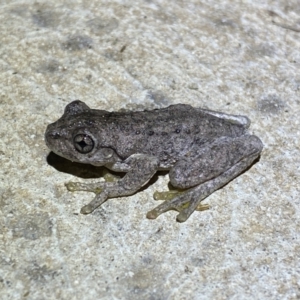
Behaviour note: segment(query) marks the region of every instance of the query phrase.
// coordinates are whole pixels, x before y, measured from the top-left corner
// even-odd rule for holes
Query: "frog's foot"
[[[96,195],[94,199],[88,204],[81,209],[81,213],[88,214],[104,203],[107,199],[132,195],[142,187],[146,183],[147,183],[156,172],[158,168],[159,163],[157,157],[150,157],[147,155],[139,154],[130,156],[127,160],[124,161],[124,165],[128,164],[127,167],[125,176],[119,179],[111,175],[108,177],[106,177],[106,182],[91,183],[87,184],[75,182],[77,183],[71,183],[66,184],[68,190],[73,191],[83,191],[94,192]],[[125,171],[125,168],[121,169]],[[130,170],[127,169],[130,167]]]
[[[156,200],[160,200],[169,201],[180,195],[181,195],[187,192],[188,191],[182,190],[169,190],[171,191],[161,192],[156,191],[153,195],[155,201]],[[195,210],[198,211],[202,211],[207,210],[209,209],[209,205],[200,203],[196,208]],[[186,207],[190,204],[186,203],[182,205],[182,209],[186,208]],[[175,209],[178,211],[180,210]]]
[[[98,194],[102,192],[105,187],[106,183],[106,182],[91,183],[85,184],[87,183],[75,182],[69,182],[65,184],[65,185],[69,192],[70,190],[71,192],[78,191],[83,191],[92,192],[96,194]]]
[[[103,176],[103,177],[105,180],[105,182],[91,183],[70,182],[69,182],[65,184],[65,185],[69,192],[70,190],[71,192],[78,191],[83,191],[92,192],[96,194],[98,194],[102,192],[106,185],[106,183],[112,183],[117,181],[121,178],[108,172],[106,172]]]
[[[72,192],[77,191],[83,191],[92,192],[96,194],[95,198],[88,204],[81,208],[81,209],[80,213],[84,214],[88,214],[92,212],[99,206],[107,200],[107,197],[106,188],[110,183],[105,182],[91,183],[87,184],[78,182],[70,182],[65,184],[68,190]]]
[[[166,200],[164,202],[152,210],[147,213],[147,219],[153,219],[157,218],[161,214],[170,210],[175,210],[179,212],[176,219],[179,222],[185,222],[189,217],[196,209],[201,211],[209,209],[209,207],[207,204],[203,204],[199,203],[204,199],[200,197],[197,200],[197,193],[194,193],[193,189],[186,191],[180,191],[158,192],[154,192],[154,200]]]
[[[117,181],[122,177],[114,175],[108,172],[107,172],[103,175],[103,179],[104,178],[106,182],[115,182]]]
[[[111,174],[106,174],[104,177],[106,181],[107,182],[90,183],[70,182],[65,184],[68,190],[72,192],[77,191],[83,191],[92,192],[96,194],[95,198],[88,204],[82,207],[80,211],[80,213],[85,214],[89,214],[93,212],[93,211],[107,200],[107,195],[106,188],[116,181],[118,177]]]
[[[98,193],[92,201],[88,204],[82,207],[80,211],[81,214],[88,214],[92,213],[95,209],[104,203],[108,198],[108,194],[107,190],[104,189],[101,193]]]
[[[183,193],[179,194],[172,199],[164,202],[158,206],[154,209],[147,213],[147,218],[151,219],[155,219],[161,214],[167,211],[171,210],[175,210],[180,211],[176,218],[178,222],[182,222],[186,221],[189,217],[196,209],[202,200],[223,186],[243,171],[250,166],[260,153],[261,149],[257,146],[258,151],[251,155],[243,159],[220,175],[216,177],[190,189]],[[165,197],[163,192],[162,194],[156,194],[156,199]]]

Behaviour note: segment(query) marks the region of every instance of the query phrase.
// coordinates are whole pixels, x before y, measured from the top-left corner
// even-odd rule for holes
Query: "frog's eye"
[[[92,138],[88,135],[84,134],[79,134],[74,137],[74,145],[76,150],[80,153],[84,154],[88,153],[92,151],[94,147],[94,142]]]

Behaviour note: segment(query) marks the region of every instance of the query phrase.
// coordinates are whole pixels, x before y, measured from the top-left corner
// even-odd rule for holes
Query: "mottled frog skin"
[[[61,118],[47,127],[45,135],[46,144],[53,152],[72,161],[99,166],[104,166],[116,172],[126,172],[125,176],[117,181],[93,183],[67,183],[68,189],[73,191],[82,190],[96,193],[95,199],[81,209],[81,213],[86,214],[90,213],[109,198],[132,195],[145,185],[158,170],[169,170],[169,176],[172,186],[184,191],[172,194],[172,199],[164,202],[148,213],[147,217],[152,219],[169,210],[178,210],[177,221],[182,222],[186,221],[197,208],[201,209],[200,202],[209,195],[227,183],[250,166],[259,155],[263,147],[262,143],[258,137],[246,133],[251,121],[247,117],[227,114],[198,108],[183,104],[172,105],[166,108],[142,111],[110,112],[103,110],[91,109],[83,102],[76,100],[67,105]],[[169,192],[157,194],[157,198],[168,199]]]

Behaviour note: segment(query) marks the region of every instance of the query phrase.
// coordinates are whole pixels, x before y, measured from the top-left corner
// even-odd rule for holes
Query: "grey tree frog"
[[[48,147],[55,153],[71,161],[105,167],[116,172],[126,172],[125,176],[116,181],[84,184],[71,182],[67,184],[67,188],[72,191],[84,191],[93,192],[97,195],[92,201],[81,209],[81,213],[88,214],[92,212],[110,198],[132,195],[148,182],[158,170],[169,170],[169,176],[171,185],[181,191],[175,192],[156,193],[156,199],[169,199],[147,213],[148,219],[154,219],[164,212],[171,210],[178,210],[177,222],[185,222],[196,209],[206,209],[200,202],[209,195],[226,184],[249,167],[260,154],[263,148],[263,144],[257,136],[248,134],[247,130],[250,125],[250,121],[246,116],[232,115],[200,108],[195,108],[189,105],[181,104],[172,105],[166,108],[141,111],[111,112],[103,110],[90,109],[84,102],[77,100],[67,105],[61,118],[47,127],[45,134],[45,140]]]

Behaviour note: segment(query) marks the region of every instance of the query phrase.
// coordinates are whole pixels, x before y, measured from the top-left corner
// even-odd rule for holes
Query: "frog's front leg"
[[[173,186],[183,189],[190,188],[185,192],[179,194],[170,201],[166,201],[148,213],[147,216],[150,219],[154,219],[164,212],[171,210],[175,210],[179,211],[177,221],[182,222],[186,221],[199,205],[201,201],[212,193],[226,184],[250,166],[259,155],[263,146],[260,140],[255,136],[246,135],[238,138],[230,138],[226,137],[216,141],[200,149],[194,149],[194,154],[192,152],[186,157],[177,163],[170,172],[170,180]]]
[[[68,184],[72,186],[72,191],[76,191],[80,190],[96,192],[95,198],[87,205],[81,208],[81,214],[89,214],[108,199],[110,198],[126,196],[134,194],[138,190],[149,181],[156,172],[158,168],[159,162],[157,158],[140,154],[134,154],[128,158],[123,162],[124,168],[120,169],[120,164],[118,164],[115,169],[112,165],[111,167],[113,170],[127,170],[126,175],[122,178],[114,182],[104,182],[87,184],[81,183],[76,183]],[[71,186],[68,186],[69,191]]]

